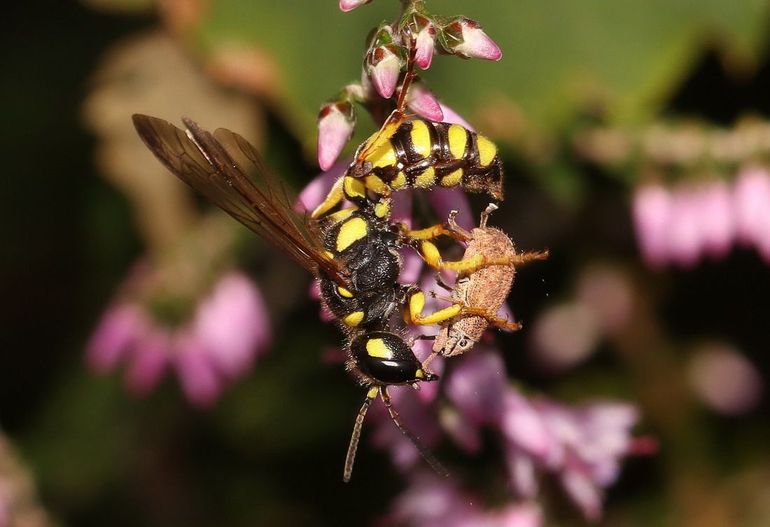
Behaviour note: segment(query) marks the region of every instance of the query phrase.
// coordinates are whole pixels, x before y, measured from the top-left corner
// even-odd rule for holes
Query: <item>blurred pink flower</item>
[[[770,262],[770,170],[756,167],[744,170],[739,174],[735,182],[734,201],[736,215],[735,226],[738,238],[745,244],[754,245],[759,250],[766,262]]]
[[[339,8],[344,12],[348,12],[358,7],[371,2],[371,0],[339,0]]]
[[[497,61],[502,58],[502,53],[499,47],[483,30],[479,23],[465,17],[459,17],[452,21],[444,28],[451,51],[460,56],[467,58],[476,58]]]
[[[728,254],[736,235],[736,224],[737,215],[731,189],[727,182],[719,180],[702,187],[700,196],[702,213],[700,219],[700,224],[703,240],[703,248],[706,253],[716,258],[723,258]],[[770,195],[767,203],[770,205]]]
[[[353,133],[355,122],[352,105],[347,102],[336,102],[324,104],[319,113],[318,120],[318,130],[317,153],[320,168],[325,171],[331,168]]]
[[[636,189],[633,198],[633,217],[637,238],[643,258],[647,264],[653,267],[660,267],[668,261],[669,256],[667,236],[672,213],[672,203],[673,199],[669,191],[661,184],[646,184]]]
[[[463,415],[465,419],[477,427],[481,425],[497,422],[500,418],[503,408],[503,396],[505,392],[506,378],[505,366],[499,354],[488,350],[476,349],[456,365],[445,383],[445,391],[449,399]]]
[[[687,185],[678,187],[673,194],[667,231],[669,259],[683,267],[693,267],[701,257],[704,239],[700,222],[703,217],[699,193],[691,186]]]
[[[264,352],[270,344],[270,334],[267,313],[260,292],[250,279],[241,273],[232,271],[220,277],[206,297],[199,302],[191,319],[176,327],[169,327],[153,319],[144,306],[134,301],[122,300],[107,309],[91,338],[87,347],[87,362],[95,372],[106,373],[116,368],[119,362],[126,362],[125,381],[130,391],[138,395],[145,395],[154,389],[168,368],[175,368],[184,392],[190,402],[201,407],[212,406],[227,383],[244,375],[252,366],[255,357]]]
[[[729,415],[739,415],[750,411],[757,406],[763,391],[763,383],[759,373],[749,360],[734,347],[720,343],[709,343],[700,347],[688,363],[688,375],[691,386],[702,402],[718,413]]]
[[[537,467],[558,474],[562,485],[570,498],[581,510],[588,520],[595,521],[600,519],[603,489],[613,483],[618,476],[620,459],[632,452],[631,429],[638,420],[638,412],[633,406],[622,403],[595,403],[572,408],[544,399],[535,399],[529,403],[512,390],[507,397],[506,414],[503,418],[503,431],[509,442],[509,465],[514,483],[523,495],[532,497],[537,488],[533,478]]]
[[[537,360],[548,369],[560,371],[572,367],[588,358],[596,348],[602,335],[598,316],[588,305],[577,301],[568,301],[548,308],[538,316],[529,335]]]
[[[510,503],[499,509],[487,509],[478,497],[465,493],[449,480],[439,478],[434,475],[419,472],[410,479],[410,485],[396,500],[388,520],[394,524],[421,527],[538,527],[542,525],[542,515],[538,506],[530,503]]]

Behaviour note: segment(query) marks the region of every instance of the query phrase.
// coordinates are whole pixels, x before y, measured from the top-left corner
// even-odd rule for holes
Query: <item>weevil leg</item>
[[[483,229],[486,228],[487,222],[491,213],[499,208],[495,203],[489,203],[484,211],[482,212],[480,217],[479,228]]]
[[[537,261],[546,260],[549,256],[549,250],[545,250],[541,251],[534,251],[521,253],[514,256],[513,265],[520,265],[528,263],[533,261]]]

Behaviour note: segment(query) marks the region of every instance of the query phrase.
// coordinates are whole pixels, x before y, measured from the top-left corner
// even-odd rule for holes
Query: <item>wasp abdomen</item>
[[[404,121],[388,140],[372,151],[362,160],[367,167],[364,183],[367,189],[380,195],[386,186],[395,191],[405,187],[422,188],[462,186],[466,191],[487,193],[496,200],[503,200],[502,186],[503,170],[495,145],[488,139],[456,124],[438,123],[420,119]]]

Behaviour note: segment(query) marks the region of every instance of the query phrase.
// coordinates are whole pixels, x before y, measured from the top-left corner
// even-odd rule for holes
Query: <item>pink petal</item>
[[[431,121],[444,121],[444,115],[440,104],[435,95],[422,84],[419,83],[412,86],[409,92],[408,99],[408,106],[419,115]]]
[[[544,460],[555,448],[554,439],[537,409],[526,398],[513,388],[509,388],[504,397],[503,404],[503,412],[500,424],[501,432],[515,445],[531,454]]]
[[[511,444],[507,444],[505,452],[506,464],[513,488],[518,495],[529,498],[533,498],[538,494],[539,487],[533,458],[518,447]]]
[[[696,264],[701,255],[705,243],[700,223],[702,214],[700,208],[699,198],[696,190],[688,186],[682,186],[675,190],[670,213],[668,231],[668,241],[671,258],[680,265],[684,267],[691,267]]]
[[[473,454],[479,453],[482,447],[482,441],[479,428],[469,421],[467,419],[464,414],[448,407],[441,410],[440,417],[440,421],[443,429],[445,430],[455,443],[467,452]]]
[[[351,160],[348,158],[334,164],[329,170],[318,175],[302,190],[293,209],[300,213],[305,213],[314,209],[322,202],[336,181],[344,174],[348,167]]]
[[[581,510],[587,520],[594,522],[600,520],[602,513],[602,498],[600,490],[593,484],[589,478],[579,471],[569,470],[562,474],[561,481],[562,485],[570,498]]]
[[[358,7],[370,2],[372,0],[339,0],[339,8],[344,12],[348,12]]]
[[[665,264],[669,258],[668,232],[672,217],[673,199],[666,188],[657,184],[648,184],[636,189],[633,199],[633,216],[636,233],[642,256],[646,263],[652,267],[659,267]]]
[[[475,128],[469,123],[459,114],[450,107],[440,102],[439,101],[439,105],[441,109],[443,116],[442,122],[453,124],[458,124],[471,131],[475,133]]]
[[[351,119],[349,113],[341,111],[338,104],[328,104],[323,107],[319,115],[318,124],[318,135],[317,150],[319,166],[323,170],[329,170],[334,164],[342,150],[349,140],[354,130],[354,123]]]
[[[213,363],[230,378],[241,376],[251,368],[256,355],[267,348],[271,340],[271,332],[266,307],[258,288],[243,274],[236,272],[230,272],[219,280],[211,294],[198,306],[192,326],[192,331],[195,337],[208,352]]]
[[[171,347],[171,336],[167,329],[155,328],[150,330],[137,341],[128,360],[124,378],[127,388],[136,395],[143,396],[151,392],[162,378],[169,363],[169,359],[172,352]]]
[[[770,172],[763,168],[752,168],[742,171],[735,182],[734,199],[736,230],[738,236],[745,244],[758,244],[762,246],[766,244],[766,240],[770,240]]]
[[[497,61],[502,58],[502,52],[497,44],[482,30],[480,25],[476,22],[466,18],[461,18],[459,22],[461,27],[462,42],[453,47],[453,51],[462,56],[469,58],[476,58],[488,60]]]
[[[103,373],[112,370],[140,336],[146,332],[148,323],[144,314],[138,305],[130,303],[118,303],[108,307],[91,336],[87,345],[86,360],[90,368],[97,372]]]
[[[596,348],[601,337],[599,323],[596,313],[584,304],[573,301],[552,306],[544,311],[534,323],[530,336],[539,362],[549,369],[559,371],[572,367],[587,359]]]
[[[518,504],[507,506],[496,514],[497,518],[495,524],[499,527],[541,527],[543,524],[542,512],[538,506],[533,504]]]
[[[434,53],[436,32],[435,27],[430,23],[417,33],[415,45],[416,45],[415,64],[422,69],[425,70],[430,67]]]
[[[479,424],[495,422],[500,419],[503,408],[503,396],[506,380],[505,367],[498,353],[477,350],[476,352],[465,357],[456,365],[449,377],[445,382],[447,396],[471,423]]]
[[[711,255],[718,258],[722,258],[730,251],[735,235],[735,215],[731,190],[725,181],[716,181],[703,188],[700,195],[701,207],[700,215],[703,234],[705,250]]]
[[[367,69],[367,73],[373,85],[380,96],[386,99],[390,98],[395,91],[401,69],[401,62],[397,55],[384,46],[382,46],[373,50],[372,55],[371,62]]]
[[[176,336],[174,362],[182,389],[190,403],[201,408],[211,407],[217,401],[222,389],[222,383],[215,366],[210,359],[207,350],[190,334],[182,333]]]

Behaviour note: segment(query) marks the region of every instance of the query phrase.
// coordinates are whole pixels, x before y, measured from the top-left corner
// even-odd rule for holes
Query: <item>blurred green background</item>
[[[187,113],[209,127],[249,128],[272,164],[298,189],[314,176],[315,115],[321,102],[358,76],[368,29],[396,13],[396,1],[382,0],[344,15],[333,0],[271,2],[266,0],[170,1],[160,3],[98,0],[79,3],[53,1],[13,2],[4,8],[0,47],[3,169],[1,238],[2,358],[0,365],[0,428],[16,447],[54,524],[83,526],[264,525],[373,525],[403,486],[383,453],[363,445],[354,484],[342,485],[339,473],[359,392],[338,364],[324,364],[320,352],[339,343],[338,331],[318,320],[316,304],[306,299],[305,278],[298,270],[289,294],[268,285],[285,260],[254,241],[238,250],[237,260],[263,287],[275,321],[273,350],[209,412],[190,408],[172,378],[145,399],[134,399],[122,388],[120,376],[93,377],[83,365],[83,351],[91,329],[136,260],[146,251],[157,251],[187,224],[120,178],[132,170],[131,158],[104,147],[131,137],[130,114],[142,111],[170,119]],[[432,0],[428,7],[441,14],[462,13],[480,21],[505,52],[500,64],[438,57],[424,77],[441,98],[500,143],[508,168],[508,198],[497,220],[524,249],[551,248],[551,260],[521,272],[511,302],[518,318],[533,322],[551,304],[569,297],[579,272],[595,262],[617,266],[633,280],[657,332],[603,342],[592,356],[570,370],[554,372],[542,367],[529,351],[528,331],[498,337],[511,377],[555,398],[618,397],[641,404],[643,431],[659,438],[659,454],[627,461],[620,483],[609,492],[605,525],[770,526],[770,456],[766,398],[741,416],[720,416],[700,404],[687,386],[686,363],[699,342],[715,339],[736,345],[766,380],[770,345],[770,269],[752,249],[735,249],[726,258],[685,269],[648,270],[640,262],[631,225],[629,199],[638,174],[582,159],[573,149],[572,135],[589,121],[630,131],[661,120],[684,119],[729,127],[745,114],[766,117],[770,109],[769,13],[766,1],[550,1],[471,2]],[[218,93],[227,103],[202,102],[172,78],[153,84],[163,71],[161,59],[169,48]],[[581,525],[576,513],[554,491],[549,525]],[[367,118],[359,119],[359,139],[373,130]],[[163,218],[177,227],[161,230]]]

